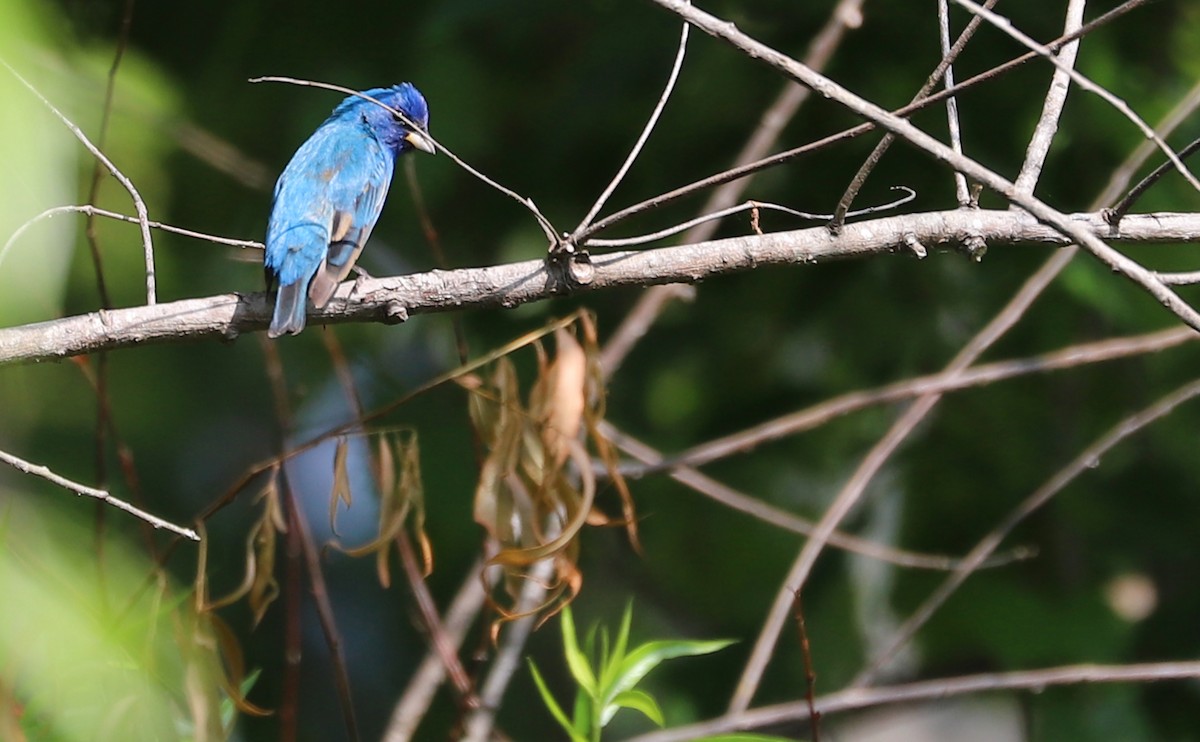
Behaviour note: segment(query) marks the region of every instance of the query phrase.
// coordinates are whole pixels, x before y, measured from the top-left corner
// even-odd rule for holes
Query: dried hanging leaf
[[[476,490],[475,517],[501,548],[489,562],[503,567],[503,587],[517,606],[523,588],[533,579],[545,590],[545,599],[532,612],[555,611],[575,597],[583,582],[578,566],[579,532],[587,523],[606,524],[613,522],[596,507],[596,473],[587,443],[591,439],[621,498],[625,521],[636,549],[636,533],[632,498],[616,467],[618,461],[612,446],[595,434],[604,414],[604,377],[600,367],[595,325],[590,315],[584,312],[554,324],[555,354],[551,360],[536,337],[531,342],[537,355],[537,376],[530,388],[527,405],[521,405],[514,365],[502,354],[496,354],[491,374],[483,378],[472,376],[461,383],[470,391],[470,416],[487,451]],[[504,621],[515,617],[515,609],[491,603]],[[506,353],[521,346],[509,344]],[[551,571],[542,566],[550,559]]]
[[[432,568],[432,552],[428,538],[424,531],[424,497],[417,434],[413,431],[393,431],[378,434],[373,472],[379,485],[380,507],[378,536],[368,543],[357,547],[346,547],[336,543],[330,545],[353,558],[372,554],[376,556],[377,575],[385,588],[390,586],[389,553],[395,537],[408,523],[412,529],[414,539],[420,544],[424,570],[428,573]]]
[[[568,457],[570,444],[577,441],[586,405],[586,383],[587,361],[584,349],[567,330],[559,328],[555,333],[557,355],[547,372],[549,392],[546,414],[540,431],[545,448],[556,468],[561,467]]]
[[[569,449],[569,454],[580,470],[582,490],[557,515],[567,518],[560,528],[559,533],[549,540],[530,547],[503,549],[491,559],[491,563],[509,566],[527,566],[565,548],[568,544],[573,543],[579,531],[583,526],[590,511],[595,492],[595,481],[587,461],[587,453],[578,442],[573,442]],[[545,530],[538,520],[536,525],[531,524],[532,532],[540,534]],[[563,487],[558,490],[559,494],[567,492],[571,495],[576,494],[573,488]],[[552,517],[557,513],[548,513]]]
[[[471,396],[480,401],[472,408],[477,410],[476,423],[480,432],[480,439],[488,445],[488,452],[482,466],[475,497],[474,518],[503,546],[511,544],[515,532],[518,538],[522,529],[519,522],[513,523],[513,493],[505,480],[514,473],[520,450],[520,443],[525,425],[525,415],[520,406],[518,382],[514,368],[508,359],[499,359],[489,384]]]
[[[391,439],[386,435],[378,435],[375,440],[375,456],[372,461],[375,479],[378,485],[379,493],[391,492],[396,485],[396,458],[393,454]]]
[[[280,590],[274,575],[276,547],[276,531],[268,518],[264,517],[260,520],[251,534],[251,542],[253,546],[255,567],[248,595],[249,604],[253,612],[255,626],[260,622],[272,602],[278,597]]]
[[[621,472],[619,456],[614,446],[600,431],[601,417],[593,417],[589,415],[587,421],[588,434],[595,446],[599,458],[604,465],[608,479],[619,495],[622,507],[622,518],[620,522],[625,527],[627,535],[634,550],[640,554],[642,550],[638,533],[636,512],[627,481]]]
[[[275,555],[275,534],[287,530],[282,527],[282,509],[278,486],[278,468],[271,475],[260,496],[263,506],[263,512],[247,534],[245,549],[245,570],[242,582],[228,594],[204,605],[201,610],[211,612],[231,604],[249,595],[256,625],[279,592],[278,585],[274,577]]]
[[[225,671],[221,679],[225,692],[241,713],[260,717],[272,715],[273,711],[255,705],[245,698],[240,689],[245,677],[244,661],[240,645],[234,632],[216,613],[210,613],[205,616],[208,630],[198,624],[195,633],[194,641],[198,644],[210,644],[215,643],[219,650],[225,665]]]
[[[349,445],[347,438],[343,437],[338,439],[335,450],[333,466],[333,482],[330,498],[329,513],[330,527],[332,532],[337,535],[336,519],[339,502],[344,502],[347,509],[352,505],[352,498],[347,463]]]

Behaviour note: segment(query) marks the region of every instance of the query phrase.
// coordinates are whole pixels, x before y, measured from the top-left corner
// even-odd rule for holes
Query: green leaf
[[[625,652],[627,647],[632,617],[632,601],[626,605],[621,624],[612,653],[601,666],[600,692],[604,698],[610,695],[609,690],[615,681],[620,667],[625,658]]]
[[[574,729],[576,733],[585,738],[589,738],[592,734],[594,724],[593,713],[593,699],[581,688],[577,688],[574,701],[573,713]]]
[[[562,612],[561,625],[564,649],[569,670],[580,687],[592,698],[596,698],[596,680],[587,658],[578,645],[572,613],[569,605],[565,605]]]
[[[695,742],[798,742],[790,737],[778,737],[771,735],[760,735],[742,734],[742,732],[735,732],[731,735],[717,735],[714,737],[701,737]]]
[[[611,704],[605,708],[602,717],[602,726],[608,722],[619,708],[628,708],[639,711],[658,726],[663,727],[665,723],[662,712],[654,698],[648,693],[638,690],[629,690],[618,694]]]
[[[554,698],[532,659],[527,659],[535,684],[544,703],[555,719],[568,734],[573,742],[587,742],[587,738],[579,734]]]
[[[639,646],[623,659],[611,684],[606,688],[605,705],[622,692],[632,689],[645,675],[664,660],[677,657],[703,655],[715,652],[732,644],[734,640],[711,640],[705,641],[683,640],[662,640],[645,643]]]

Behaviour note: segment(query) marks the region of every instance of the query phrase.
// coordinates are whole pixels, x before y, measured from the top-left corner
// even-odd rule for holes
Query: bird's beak
[[[409,131],[404,139],[414,148],[430,154],[435,154],[435,148],[433,142],[424,134],[414,131]]]

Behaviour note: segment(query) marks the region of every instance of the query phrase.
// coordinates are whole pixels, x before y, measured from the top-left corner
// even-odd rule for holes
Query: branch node
[[[924,259],[928,254],[927,250],[914,233],[910,232],[904,235],[904,243],[913,254],[919,259]]]
[[[388,324],[400,324],[407,321],[409,317],[408,309],[399,302],[394,301],[387,304],[386,309],[385,322]]]
[[[981,262],[986,253],[988,248],[984,239],[978,235],[970,235],[963,241],[962,246],[969,257],[976,262]]]
[[[588,252],[579,252],[572,255],[567,266],[567,274],[571,281],[576,285],[585,286],[591,283],[595,276],[595,267],[591,261]]]

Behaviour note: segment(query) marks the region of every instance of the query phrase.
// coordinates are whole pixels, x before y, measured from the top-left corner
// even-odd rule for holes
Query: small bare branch
[[[948,80],[943,91],[935,97],[929,95],[960,54],[982,23],[982,19],[974,16],[968,23],[953,45],[943,51],[942,59],[910,101],[909,107],[931,104],[934,98],[943,98],[948,101],[953,99],[954,91],[965,88],[973,81],[980,80],[981,76],[977,75],[958,87]],[[895,140],[895,135],[888,132],[881,139],[852,178],[836,207],[834,216],[830,224],[830,229],[835,233],[840,231],[845,220],[849,216],[848,211],[866,180]],[[999,0],[987,0],[986,7],[992,7]]]
[[[975,570],[977,564],[992,554],[1017,525],[1040,508],[1082,474],[1096,467],[1103,456],[1128,438],[1172,412],[1180,405],[1200,395],[1200,381],[1194,381],[1177,389],[1146,408],[1124,419],[1084,450],[1021,503],[976,544],[962,562],[902,625],[893,634],[883,649],[851,683],[851,687],[862,687],[870,684],[898,652],[966,580]]]
[[[727,216],[744,211],[768,210],[781,212],[807,220],[831,220],[832,215],[814,214],[767,202],[755,201],[748,201],[713,213],[701,216],[678,225],[645,235],[619,239],[589,239],[584,246],[604,248],[633,246],[648,243],[674,235],[704,223],[722,219]],[[891,190],[904,190],[906,195],[887,203],[858,210],[846,216],[860,216],[894,209],[916,199],[916,191],[905,186],[893,186]],[[757,234],[762,234],[762,230],[755,230]]]
[[[679,0],[653,0],[658,4],[685,18],[706,32],[735,46],[754,58],[811,87],[820,94],[901,137],[936,159],[958,170],[1016,203],[1041,221],[1061,231],[1113,270],[1120,273],[1139,285],[1189,326],[1200,330],[1200,314],[1167,286],[1155,280],[1149,270],[1110,247],[1100,238],[1081,229],[1064,214],[1032,196],[1015,192],[1010,181],[974,160],[964,157],[906,120],[889,113],[877,105],[858,96],[826,77],[806,67],[795,60],[741,32],[735,26]],[[1046,47],[1038,45],[1039,49],[1054,58]],[[1147,127],[1150,136],[1162,141]],[[1167,147],[1170,158],[1178,159]],[[961,5],[970,0],[954,0]],[[983,12],[979,6],[969,3],[973,7]]]
[[[950,39],[950,30],[948,0],[938,0],[939,40],[945,69],[943,75],[945,88],[952,88],[954,83],[952,47]],[[952,149],[959,154],[963,153],[960,122],[956,97],[952,96],[946,99],[948,131]],[[967,207],[971,201],[968,184],[965,176],[960,172],[954,171],[955,192],[960,207]]]
[[[1200,183],[1169,145],[1159,137],[1127,103],[1103,87],[1086,77],[1057,57],[1051,49],[1038,43],[1015,27],[1010,20],[969,0],[952,0],[956,3],[971,12],[981,16],[994,26],[1050,62],[1083,89],[1096,94],[1121,113],[1140,130],[1145,137],[1153,141],[1195,190],[1200,191]]]
[[[846,711],[890,704],[940,699],[954,696],[1008,690],[1039,691],[1045,687],[1091,683],[1140,683],[1200,679],[1200,661],[1115,665],[1070,665],[1043,669],[949,677],[892,686],[848,689],[818,697],[815,701],[816,710],[823,716]],[[629,738],[624,742],[686,742],[708,736],[806,720],[810,712],[807,701],[802,700],[763,707],[735,714],[728,714],[709,721],[654,732]]]
[[[1074,68],[1080,41],[1075,39],[1056,53],[1061,66],[1056,67],[1047,93],[1044,100],[1042,112],[1028,146],[1025,159],[1014,185],[1018,192],[1032,194],[1034,190],[1054,138],[1069,89],[1070,71]],[[1082,27],[1086,0],[1070,0],[1063,34],[1070,34]]]
[[[573,233],[572,242],[578,240],[605,204],[613,192],[621,182],[645,145],[674,89],[685,55],[690,27],[687,23],[683,23],[677,51],[667,83],[650,116],[643,130],[636,141],[634,146],[614,177],[606,187]]]
[[[1143,194],[1168,172],[1174,169],[1173,163],[1166,161],[1156,168],[1131,189],[1127,195],[1114,207],[1105,211],[1105,219],[1111,224],[1118,224]],[[1179,158],[1187,158],[1200,148],[1200,137],[1191,142],[1179,151]]]
[[[152,305],[156,304],[155,269],[152,238],[150,232],[148,212],[144,201],[132,181],[119,170],[87,137],[80,129],[34,87],[4,60],[0,58],[0,63],[25,87],[32,93],[60,120],[97,160],[101,162],[129,193],[138,214],[146,266],[147,304]]]
[[[849,392],[737,432],[695,446],[675,456],[666,457],[659,463],[626,472],[628,476],[635,477],[683,466],[696,467],[755,449],[770,442],[811,430],[834,419],[874,405],[899,402],[918,396],[944,393],[985,386],[1004,380],[1159,352],[1200,339],[1200,335],[1186,327],[1175,327],[1166,330],[1134,336],[1113,338],[1070,346],[1041,355],[977,365],[956,373],[946,371],[899,381],[876,388]]]
[[[77,213],[89,216],[99,216],[125,222],[141,223],[140,219],[104,209],[88,204],[82,205],[67,205],[49,208],[28,220],[15,231],[0,249],[0,264],[2,264],[7,253],[14,243],[30,228],[39,222],[64,213]],[[206,234],[155,221],[148,221],[147,225],[151,228],[171,233],[206,241],[240,248],[263,249],[263,243],[250,240],[241,240]]]
[[[423,131],[423,135],[432,142],[437,150],[442,152],[456,164],[487,185],[522,204],[532,214],[551,244],[557,244],[559,237],[555,228],[536,206],[531,198],[525,197],[491,179],[467,163],[427,132]],[[307,87],[316,87],[362,98],[382,107],[391,112],[412,128],[417,129],[421,128],[403,112],[393,108],[360,91],[334,84],[282,76],[263,76],[249,79],[249,83],[278,82]]]
[[[611,375],[638,341],[646,334],[670,300],[690,298],[695,292],[691,287],[669,284],[648,289],[603,346],[600,365],[606,375]],[[774,146],[781,132],[810,94],[810,90],[790,80],[761,117],[755,129],[735,160],[734,167],[746,165],[764,157]],[[812,41],[803,60],[814,69],[823,69],[838,47],[846,32],[862,25],[862,0],[840,0],[831,13],[825,25]],[[700,213],[718,212],[737,203],[752,179],[746,177],[727,181],[711,193]],[[683,239],[687,244],[711,239],[720,222],[710,221],[695,225]]]
[[[811,535],[815,529],[815,523],[727,486],[688,466],[670,467],[669,473],[672,479],[731,509],[748,515],[778,528],[804,535]],[[829,543],[837,548],[898,566],[918,569],[947,570],[958,561],[950,556],[923,554],[889,547],[836,530],[830,537]],[[647,470],[656,471],[662,468],[663,455],[604,421],[600,428],[622,451],[647,465]],[[1018,549],[994,561],[992,567],[1031,557],[1029,550]]]
[[[0,450],[0,461],[26,474],[40,477],[56,485],[81,495],[94,498],[126,512],[158,529],[164,529],[193,541],[199,541],[200,537],[194,530],[176,525],[140,509],[113,496],[109,492],[80,484],[56,474],[47,467],[34,464],[6,452]]]

